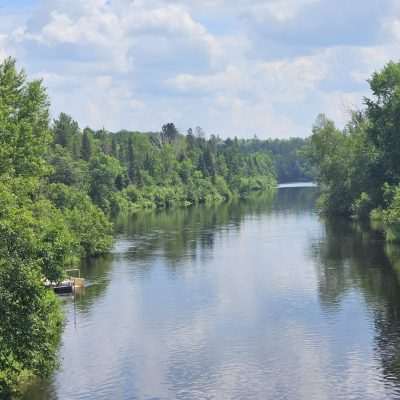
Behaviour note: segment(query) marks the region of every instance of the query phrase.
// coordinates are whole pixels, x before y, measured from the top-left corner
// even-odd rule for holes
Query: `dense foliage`
[[[64,113],[54,123],[55,139],[48,160],[54,171],[49,176],[50,182],[65,185],[87,193],[95,204],[108,215],[115,215],[125,211],[133,211],[144,208],[166,208],[176,205],[185,205],[220,202],[236,196],[245,197],[254,191],[270,189],[275,185],[274,165],[269,152],[261,149],[249,150],[244,141],[236,139],[222,140],[214,136],[206,139],[201,129],[197,127],[195,133],[190,129],[186,135],[180,134],[172,123],[163,126],[161,132],[146,133],[123,131],[112,133],[104,130],[96,131],[86,128],[81,131],[77,123]]]
[[[65,269],[80,256],[96,254],[107,250],[111,243],[111,226],[105,215],[90,199],[85,193],[64,184],[49,184],[49,176],[53,176],[54,172],[49,162],[53,137],[49,124],[49,103],[41,81],[28,82],[24,73],[16,69],[14,60],[8,59],[0,65],[0,303],[0,398],[6,398],[23,378],[34,376],[45,376],[52,371],[57,362],[56,354],[62,327],[62,316],[58,302],[53,293],[45,288],[43,281],[47,279],[57,282],[63,278]]]
[[[318,179],[322,192],[320,203],[322,210],[328,214],[350,215],[357,218],[369,217],[382,222],[389,240],[400,240],[400,73],[400,64],[391,62],[382,71],[374,73],[369,82],[373,97],[365,99],[365,110],[353,113],[351,120],[344,130],[337,129],[334,123],[322,115],[317,118],[309,144],[304,152]]]
[[[312,176],[304,163],[301,151],[307,143],[307,139],[298,138],[280,139],[273,139],[261,140],[255,137],[255,138],[248,140],[240,139],[240,145],[243,151],[246,153],[262,152],[271,155],[274,165],[277,179],[279,183],[298,182],[307,182],[311,180]]]

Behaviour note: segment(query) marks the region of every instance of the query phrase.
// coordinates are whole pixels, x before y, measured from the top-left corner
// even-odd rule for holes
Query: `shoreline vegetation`
[[[0,352],[0,398],[10,398],[20,387],[22,382],[48,376],[58,365],[57,352],[63,328],[63,316],[59,301],[51,290],[44,289],[43,278],[58,282],[64,277],[64,271],[86,257],[98,256],[107,252],[113,243],[113,219],[118,216],[147,209],[159,209],[177,206],[184,207],[199,204],[214,204],[237,198],[245,198],[255,192],[273,192],[277,185],[277,178],[282,181],[308,179],[300,165],[297,152],[304,144],[304,139],[275,140],[243,139],[223,139],[212,135],[207,139],[201,128],[189,129],[186,135],[182,135],[171,122],[163,126],[161,132],[146,133],[123,131],[113,133],[103,130],[80,129],[77,122],[64,113],[51,123],[49,110],[50,103],[41,80],[29,81],[23,70],[19,70],[14,59],[9,58],[0,64]]]
[[[368,81],[373,97],[364,99],[365,108],[352,113],[350,120],[343,130],[338,129],[333,122],[324,115],[318,116],[308,143],[302,151],[302,155],[317,179],[320,189],[319,207],[322,213],[328,216],[344,216],[359,220],[368,221],[373,229],[383,230],[387,242],[400,242],[400,69],[400,63],[389,62],[381,71],[375,72]]]

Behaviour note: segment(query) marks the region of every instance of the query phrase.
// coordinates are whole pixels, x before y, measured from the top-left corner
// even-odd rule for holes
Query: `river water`
[[[277,195],[256,197],[244,202],[210,208],[202,207],[158,213],[144,213],[122,222],[113,252],[108,257],[86,264],[82,270],[90,285],[74,299],[64,298],[67,321],[60,353],[61,369],[48,381],[32,386],[24,398],[31,400],[136,399],[375,399],[400,399],[400,316],[399,253],[396,247],[385,247],[380,235],[343,220],[322,221],[315,212],[316,187],[291,187],[278,189]]]

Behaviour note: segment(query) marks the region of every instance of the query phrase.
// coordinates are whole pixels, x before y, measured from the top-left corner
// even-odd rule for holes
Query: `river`
[[[319,399],[392,399],[400,397],[400,287],[399,283],[400,257],[396,247],[386,247],[380,235],[344,220],[322,221],[315,212],[316,188],[286,185],[278,190],[276,196],[259,196],[244,202],[155,213],[143,213],[121,223],[115,246],[110,256],[85,264],[82,271],[89,284],[83,293],[63,300],[67,320],[60,353],[60,370],[48,381],[33,385],[24,398],[29,400],[138,399]]]

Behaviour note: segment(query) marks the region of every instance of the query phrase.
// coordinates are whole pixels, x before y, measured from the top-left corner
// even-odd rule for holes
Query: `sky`
[[[370,96],[367,78],[391,60],[397,61],[400,54],[400,2],[396,0],[115,0],[0,0],[0,60],[8,56],[15,57],[31,78],[42,78],[50,96],[52,117],[64,111],[78,121],[81,127],[89,126],[95,129],[158,131],[164,123],[173,122],[182,133],[190,127],[201,126],[206,133],[232,137],[286,138],[296,136],[307,137],[318,114],[325,113],[342,128],[349,116],[350,110],[362,107],[364,96]]]

